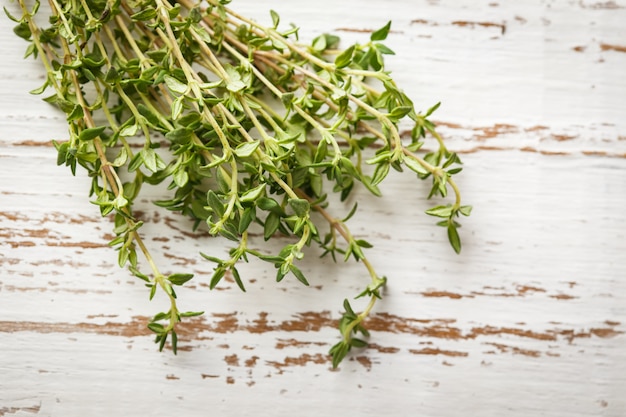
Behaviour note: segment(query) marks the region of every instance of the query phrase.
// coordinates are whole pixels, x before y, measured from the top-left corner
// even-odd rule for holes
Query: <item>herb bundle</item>
[[[462,205],[460,192],[451,176],[461,171],[458,155],[447,150],[433,123],[427,120],[438,104],[421,115],[385,70],[383,56],[394,52],[383,44],[391,23],[373,32],[367,42],[338,50],[339,37],[321,34],[308,45],[298,42],[298,27],[281,28],[279,14],[270,10],[272,24],[266,27],[227,8],[228,0],[207,0],[199,4],[189,0],[49,0],[50,13],[46,25],[37,23],[38,2],[31,8],[20,0],[22,17],[7,16],[16,22],[15,33],[30,42],[25,55],[40,58],[47,72],[45,83],[31,93],[54,92],[43,100],[56,105],[68,116],[69,140],[56,144],[59,165],[67,165],[75,175],[78,165],[92,178],[90,196],[103,216],[113,215],[115,237],[109,244],[119,252],[118,263],[146,283],[152,299],[157,291],[163,291],[169,299],[169,311],[156,314],[148,325],[162,350],[168,340],[175,353],[177,348],[176,324],[183,318],[203,313],[178,311],[175,288],[194,278],[188,273],[163,274],[140,236],[141,221],[133,215],[133,205],[145,184],[167,183],[170,197],[154,204],[192,218],[196,227],[206,224],[210,233],[234,242],[226,259],[203,253],[199,254],[215,265],[209,285],[214,289],[227,274],[245,291],[236,265],[253,257],[275,266],[277,282],[291,275],[307,286],[307,279],[298,266],[305,247],[318,244],[324,255],[362,262],[370,279],[358,296],[369,300],[362,312],[356,313],[346,298],[339,328],[342,339],[329,350],[335,368],[352,347],[364,347],[367,343],[354,335],[368,334],[364,324],[386,282],[364,255],[371,243],[353,236],[346,224],[357,209],[356,203],[346,218],[338,219],[329,210],[328,192],[338,193],[343,202],[359,185],[380,197],[380,185],[391,169],[413,171],[419,179],[430,179],[432,186],[427,197],[454,195],[453,203],[433,207],[425,212],[439,218],[456,253],[461,250],[457,217],[470,214],[471,207]],[[256,226],[267,241],[278,234],[291,238],[278,253],[268,254],[249,246],[249,231]],[[399,129],[400,123],[411,123],[410,135],[402,138]],[[436,150],[421,151],[426,137],[432,138]]]

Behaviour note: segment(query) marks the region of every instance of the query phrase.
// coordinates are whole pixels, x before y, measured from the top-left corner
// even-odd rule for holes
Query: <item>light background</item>
[[[376,244],[369,256],[379,271],[390,279],[383,302],[376,306],[370,348],[355,352],[333,373],[326,354],[339,335],[334,326],[344,297],[357,293],[364,279],[360,265],[329,263],[310,250],[303,267],[313,286],[306,289],[293,280],[275,284],[272,271],[256,262],[241,268],[249,291],[244,295],[231,283],[211,292],[206,287],[212,266],[199,258],[197,252],[224,254],[228,243],[218,239],[185,236],[188,221],[149,205],[164,192],[153,188],[142,205],[152,223],[145,228],[147,240],[173,271],[191,271],[197,274],[191,289],[178,292],[184,309],[206,310],[205,317],[188,325],[178,356],[158,352],[145,326],[146,319],[164,306],[162,298],[148,303],[146,288],[116,265],[116,253],[107,246],[112,226],[87,199],[88,179],[57,166],[50,140],[65,138],[64,115],[27,92],[43,83],[43,71],[36,61],[21,60],[26,43],[13,35],[9,19],[0,19],[0,416],[200,415],[267,416],[293,415],[484,416],[626,416],[626,114],[626,1],[469,1],[368,0],[264,2],[236,0],[230,5],[241,13],[269,23],[269,7],[279,12],[284,23],[296,22],[305,40],[327,31],[340,35],[345,43],[368,39],[368,32],[394,21],[386,44],[397,52],[387,62],[395,78],[422,111],[441,100],[443,104],[434,117],[453,150],[459,151],[466,165],[458,184],[475,211],[462,226],[463,253],[456,257],[443,234],[423,212],[430,204],[411,174],[391,175],[382,185],[384,199],[356,195],[361,209],[351,224],[354,233]]]

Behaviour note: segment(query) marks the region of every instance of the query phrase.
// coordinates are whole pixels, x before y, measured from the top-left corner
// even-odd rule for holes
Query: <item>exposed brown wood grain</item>
[[[41,405],[35,405],[28,407],[0,407],[0,417],[5,416],[21,414],[38,414],[41,409]]]
[[[464,251],[457,257],[448,252],[441,230],[421,231],[425,202],[416,198],[424,185],[390,180],[384,198],[374,201],[355,222],[355,233],[373,241],[382,273],[389,271],[389,291],[366,324],[372,334],[366,350],[353,350],[338,372],[332,372],[327,349],[340,338],[336,329],[340,303],[326,303],[325,295],[358,293],[362,272],[357,265],[341,278],[328,273],[329,266],[307,254],[306,268],[321,278],[306,290],[285,281],[275,288],[271,268],[251,263],[247,299],[239,293],[230,275],[216,291],[209,291],[210,266],[197,259],[208,243],[216,253],[227,253],[227,244],[214,242],[205,231],[190,232],[188,220],[150,205],[162,195],[148,187],[148,196],[137,204],[136,215],[150,225],[145,236],[169,272],[189,271],[199,275],[180,292],[181,303],[191,299],[189,308],[207,309],[206,315],[180,323],[178,356],[158,352],[146,326],[160,301],[149,304],[142,284],[115,265],[110,219],[100,219],[95,205],[74,205],[87,197],[64,167],[55,167],[56,154],[49,137],[64,138],[64,119],[46,107],[33,107],[33,98],[18,98],[18,104],[0,99],[0,159],[2,163],[0,198],[0,334],[6,359],[0,367],[0,416],[129,414],[107,396],[132,386],[134,414],[183,413],[210,408],[214,413],[268,416],[283,406],[290,415],[313,409],[316,415],[380,414],[381,404],[388,415],[418,414],[446,417],[480,409],[485,417],[543,415],[549,417],[595,415],[622,416],[625,404],[622,396],[625,328],[623,313],[623,194],[626,141],[620,110],[624,95],[622,71],[626,49],[621,22],[626,5],[621,1],[536,2],[428,2],[396,2],[381,14],[366,3],[305,3],[281,8],[315,22],[305,37],[317,36],[315,25],[367,43],[369,33],[393,17],[393,36],[384,43],[398,53],[387,61],[422,111],[439,98],[444,104],[434,119],[450,150],[463,155],[466,166],[459,180],[468,203],[476,210],[463,224]],[[9,92],[29,91],[28,79],[44,80],[34,67],[23,74],[11,63],[0,67],[0,80]],[[36,155],[36,164],[50,164],[44,178],[33,176],[34,168],[22,163]],[[348,21],[345,14],[318,14],[326,6],[348,9],[359,18]],[[261,1],[237,3],[259,12],[259,20],[269,18]],[[307,405],[304,394],[314,386],[316,405]],[[252,234],[252,242],[268,252],[262,235]],[[51,136],[47,130],[56,126],[59,133]]]
[[[626,53],[626,45],[619,45],[602,43],[601,42],[600,47],[602,51],[612,51]]]

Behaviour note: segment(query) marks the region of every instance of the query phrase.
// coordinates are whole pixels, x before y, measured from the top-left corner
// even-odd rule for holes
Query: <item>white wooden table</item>
[[[244,14],[268,21],[267,8],[276,8],[284,21],[300,24],[302,38],[309,39],[324,31],[339,34],[346,42],[366,39],[368,31],[394,21],[387,45],[398,53],[388,61],[395,77],[422,110],[441,100],[443,104],[435,117],[451,148],[462,154],[466,170],[458,177],[466,200],[475,210],[462,229],[463,253],[456,257],[443,234],[423,212],[430,204],[422,198],[427,184],[416,184],[412,175],[394,175],[385,181],[383,200],[358,194],[361,210],[351,223],[354,232],[376,244],[370,255],[378,270],[390,278],[383,302],[376,306],[369,349],[353,352],[336,372],[331,371],[327,351],[337,340],[335,325],[343,298],[356,293],[363,280],[360,264],[331,264],[311,250],[303,267],[312,283],[308,289],[289,279],[275,284],[273,271],[255,262],[244,268],[248,291],[243,295],[232,282],[210,292],[207,284],[212,266],[197,256],[199,251],[223,254],[228,244],[219,239],[185,234],[189,222],[150,204],[164,192],[154,188],[141,207],[152,222],[144,230],[152,250],[166,255],[172,271],[186,270],[197,274],[194,285],[180,294],[184,309],[206,310],[206,315],[185,325],[178,356],[158,352],[145,325],[148,317],[165,305],[162,298],[149,303],[144,285],[116,266],[116,253],[107,246],[112,226],[87,199],[88,179],[55,165],[56,154],[49,140],[65,138],[64,115],[26,92],[41,85],[43,72],[37,61],[21,59],[26,44],[11,34],[12,22],[0,17],[0,388],[0,416],[201,416],[351,415],[426,416],[625,416],[626,408],[626,1],[371,0],[264,2],[237,0],[230,5]]]

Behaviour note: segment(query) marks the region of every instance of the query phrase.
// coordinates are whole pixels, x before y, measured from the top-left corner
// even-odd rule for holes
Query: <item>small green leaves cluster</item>
[[[169,311],[157,313],[147,325],[148,329],[156,334],[155,341],[159,346],[159,350],[163,350],[169,336],[173,352],[177,354],[177,344],[178,338],[175,329],[176,323],[180,322],[182,318],[188,318],[202,315],[204,313],[191,311],[182,313],[178,311],[175,303],[173,303]],[[178,273],[172,274],[168,276],[156,276],[154,280],[139,271],[136,267],[130,266],[129,269],[134,275],[145,282],[145,286],[150,289],[150,299],[152,300],[159,287],[173,299],[178,298],[173,286],[181,286],[193,278],[194,274]],[[163,320],[170,323],[166,325],[162,325]]]
[[[23,15],[15,20],[15,33],[30,43],[25,55],[39,58],[47,70],[45,82],[33,94],[53,93],[43,99],[59,107],[67,115],[68,140],[56,143],[59,165],[68,166],[74,175],[80,166],[92,180],[89,196],[103,216],[113,216],[115,237],[109,244],[118,251],[118,263],[145,283],[151,300],[160,291],[169,301],[169,311],[156,314],[149,325],[161,350],[169,340],[175,352],[177,347],[176,325],[183,318],[197,316],[201,312],[179,312],[176,290],[194,277],[185,273],[162,274],[140,234],[143,223],[132,211],[144,185],[166,184],[170,195],[154,204],[194,219],[194,228],[206,227],[211,234],[233,242],[227,255],[200,253],[214,266],[209,287],[216,288],[227,275],[245,292],[245,283],[237,266],[254,258],[273,265],[277,282],[289,277],[309,286],[309,281],[298,264],[310,245],[320,246],[323,255],[364,264],[370,281],[357,296],[369,302],[358,315],[346,299],[339,327],[341,339],[330,351],[335,368],[352,347],[365,347],[367,342],[352,335],[359,333],[367,336],[366,320],[388,279],[379,276],[365,254],[372,244],[351,234],[347,223],[357,211],[357,203],[342,220],[331,213],[329,194],[337,194],[344,202],[358,186],[382,197],[381,187],[391,170],[412,172],[419,179],[432,181],[428,198],[454,196],[454,203],[431,207],[426,213],[441,219],[438,224],[447,228],[449,241],[456,252],[461,251],[458,217],[470,215],[471,207],[461,204],[461,195],[453,177],[461,171],[459,156],[447,149],[429,118],[439,104],[421,114],[385,69],[384,56],[395,53],[383,43],[390,32],[391,22],[372,33],[367,42],[340,49],[338,36],[321,34],[308,45],[298,42],[298,27],[281,27],[279,14],[270,10],[271,25],[263,25],[228,9],[226,0],[207,0],[202,7],[189,0],[93,0],[81,1],[51,0],[47,27],[38,25],[34,18],[40,3],[29,9],[23,0],[19,0]],[[266,253],[250,245],[250,233],[260,231],[266,241],[282,235],[283,247],[276,253]],[[401,135],[399,126],[412,125],[409,137]],[[428,139],[436,145],[432,151],[421,150]]]

